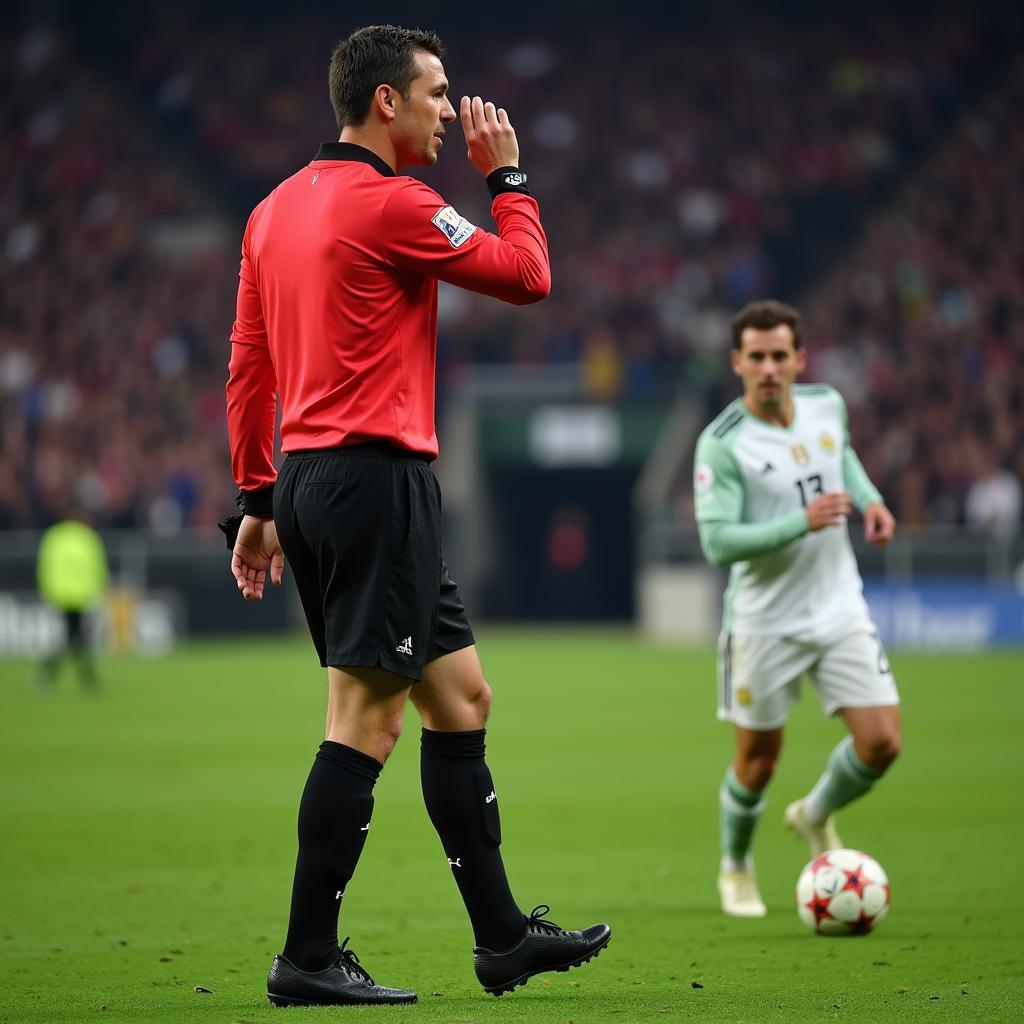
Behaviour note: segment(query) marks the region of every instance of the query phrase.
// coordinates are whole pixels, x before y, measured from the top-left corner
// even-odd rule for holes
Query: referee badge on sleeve
[[[453,248],[459,248],[475,233],[476,227],[460,215],[451,205],[444,207],[436,213],[432,219],[432,223],[445,235]]]

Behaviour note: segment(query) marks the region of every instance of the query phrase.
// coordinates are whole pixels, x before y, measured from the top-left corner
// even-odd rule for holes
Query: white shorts
[[[765,731],[780,728],[786,721],[790,708],[800,697],[800,678],[806,673],[820,700],[826,714],[831,716],[841,709],[897,705],[899,697],[885,651],[873,627],[867,625],[826,644],[805,642],[793,638],[722,633],[719,643],[718,671],[719,685],[718,718],[750,730]]]

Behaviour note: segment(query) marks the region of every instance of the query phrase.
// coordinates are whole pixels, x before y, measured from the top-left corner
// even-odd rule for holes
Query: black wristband
[[[226,538],[228,550],[233,550],[244,514],[240,512],[230,516],[218,522],[218,527],[224,534]]]
[[[531,195],[527,185],[527,174],[517,166],[505,166],[492,171],[486,178],[487,186],[493,199],[504,193],[511,192],[526,195]]]
[[[244,514],[260,518],[273,518],[273,505],[274,483],[265,487],[247,491],[241,490],[236,501]]]

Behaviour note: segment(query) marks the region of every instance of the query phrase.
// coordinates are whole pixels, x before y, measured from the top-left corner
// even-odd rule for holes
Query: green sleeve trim
[[[874,503],[883,503],[883,499],[880,493],[872,483],[855,452],[848,444],[844,447],[842,467],[844,482],[847,489],[856,508],[863,513],[867,506]]]
[[[844,447],[842,459],[842,465],[844,484],[852,499],[854,506],[862,513],[869,504],[876,503],[884,503],[880,493],[871,481],[852,447],[849,429],[848,413],[844,399],[839,393],[835,392],[840,404],[840,410],[844,433]]]
[[[801,509],[780,518],[761,523],[746,523],[715,521],[700,521],[699,532],[702,549],[710,562],[720,566],[750,559],[773,552],[804,535],[809,528],[805,511]]]
[[[716,436],[715,431],[709,428],[698,439],[694,467],[694,485],[695,513],[698,521],[710,520],[729,522],[741,521],[744,498],[744,488],[740,469],[729,443]]]

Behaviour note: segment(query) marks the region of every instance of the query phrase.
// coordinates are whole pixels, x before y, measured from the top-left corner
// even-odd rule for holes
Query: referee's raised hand
[[[462,96],[460,107],[460,118],[467,143],[467,157],[485,178],[499,167],[517,167],[519,163],[519,149],[515,131],[504,108],[496,108],[492,101],[485,102],[479,97]]]
[[[246,515],[242,520],[232,553],[231,570],[241,594],[246,601],[262,601],[268,568],[273,585],[281,585],[284,566],[284,555],[280,545],[274,521]]]

